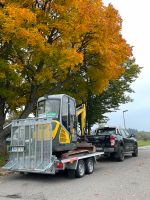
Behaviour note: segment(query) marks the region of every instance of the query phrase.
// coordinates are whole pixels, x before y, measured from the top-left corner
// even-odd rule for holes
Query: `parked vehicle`
[[[135,135],[130,135],[125,129],[121,129],[116,127],[102,127],[104,128],[99,128],[96,130],[94,135],[87,136],[88,142],[90,142],[94,145],[96,146],[97,151],[104,151],[104,155],[116,158],[119,161],[123,161],[126,154],[132,154],[133,157],[137,157],[138,155],[138,144],[135,138]]]

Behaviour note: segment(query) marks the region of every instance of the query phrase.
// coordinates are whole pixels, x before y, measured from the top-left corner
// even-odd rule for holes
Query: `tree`
[[[18,111],[16,110],[22,106],[26,106],[21,114],[20,118],[25,118],[32,110],[33,106],[37,100],[38,96],[44,94],[51,83],[55,82],[60,79],[64,80],[66,71],[75,68],[73,67],[82,61],[82,54],[77,52],[75,48],[71,48],[69,41],[61,41],[60,34],[53,26],[58,25],[57,19],[53,19],[53,16],[48,17],[49,13],[46,8],[42,7],[41,8],[39,2],[35,5],[33,11],[31,1],[5,1],[5,6],[2,7],[0,11],[0,24],[1,28],[0,39],[0,62],[1,66],[0,87],[0,103],[1,107],[0,112],[0,131],[2,132],[7,112]]]
[[[124,39],[122,37],[121,32],[120,34],[121,28],[121,19],[116,10],[110,5],[104,9],[101,13],[102,22],[92,21],[92,25],[94,26],[94,33],[91,31],[85,34],[82,40],[81,46],[79,47],[79,51],[83,53],[84,58],[83,63],[79,65],[80,70],[74,71],[69,71],[67,77],[68,77],[67,81],[61,83],[61,91],[69,94],[73,96],[81,102],[85,102],[88,96],[89,91],[93,94],[99,94],[103,92],[108,85],[110,80],[114,80],[118,78],[122,74],[124,73],[124,68],[123,63],[128,59],[131,54],[131,49]],[[59,92],[59,90],[56,91]]]
[[[138,130],[137,129],[133,129],[129,128],[127,130],[130,135],[134,134],[136,136],[137,133],[138,135]]]
[[[35,1],[25,0],[5,0],[0,9],[0,61],[1,65],[0,84],[0,114],[1,118],[0,123],[0,137],[4,138],[9,132],[3,129],[7,113],[18,112],[19,107],[24,109],[19,118],[26,118],[32,111],[33,107],[37,101],[38,97],[46,93],[66,92],[77,98],[78,102],[86,101],[89,91],[91,91],[96,94],[100,94],[108,85],[109,81],[118,78],[124,71],[123,63],[128,59],[131,54],[131,48],[122,37],[121,32],[120,34],[122,21],[117,11],[110,5],[106,8],[101,1],[97,0],[92,1],[88,0],[68,0],[64,1],[60,0],[40,0]]]
[[[107,119],[105,116],[106,113],[116,111],[121,104],[124,104],[129,102],[133,100],[129,96],[130,93],[134,92],[131,87],[131,83],[137,78],[141,70],[141,66],[140,68],[135,62],[135,58],[131,58],[124,64],[125,72],[124,74],[123,74],[117,79],[113,81],[110,81],[109,85],[107,89],[103,91],[103,93],[99,95],[89,94],[87,102],[87,116],[88,132],[90,132],[90,129],[93,124],[98,123],[105,121],[107,121]]]

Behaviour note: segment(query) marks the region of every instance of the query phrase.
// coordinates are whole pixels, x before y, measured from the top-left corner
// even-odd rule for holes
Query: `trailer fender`
[[[78,161],[77,159],[76,161],[75,161],[71,163],[67,163],[66,165],[66,169],[72,170],[76,170],[77,169]]]

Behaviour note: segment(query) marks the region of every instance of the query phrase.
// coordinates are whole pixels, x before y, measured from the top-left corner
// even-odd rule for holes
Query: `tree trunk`
[[[91,100],[91,94],[92,93],[88,92],[88,96],[86,104],[86,117],[87,127],[87,131],[88,135],[90,135],[91,127],[91,120],[90,109],[89,105]]]
[[[6,156],[7,154],[7,148],[5,139],[2,137],[0,139],[0,156]]]
[[[0,98],[0,133],[3,129],[3,128],[5,121],[5,115],[6,117],[5,112],[5,99],[1,97]]]
[[[3,128],[5,121],[6,116],[5,111],[5,105],[6,101],[5,103],[5,98],[0,97],[0,154],[6,154],[6,145],[3,135]]]
[[[91,129],[91,124],[89,122],[87,127],[88,131],[88,135],[90,135]]]
[[[24,119],[27,118],[32,111],[33,110],[33,106],[36,104],[38,97],[37,96],[37,92],[38,88],[37,85],[31,85],[31,93],[27,103],[24,110],[21,115],[20,118],[20,119]]]
[[[2,151],[3,155],[6,149],[6,146],[5,141],[6,137],[10,136],[11,132],[11,125],[4,129],[3,130],[3,126],[5,122],[5,117],[4,112],[5,106],[3,110],[2,107],[2,106],[6,105],[3,103],[2,105],[1,100],[0,98],[0,106],[1,104],[0,111],[0,152]],[[27,118],[32,111],[33,107],[35,104],[38,98],[37,95],[37,91],[38,87],[35,85],[31,85],[31,93],[28,101],[26,105],[24,110],[19,118],[22,119],[23,119]]]

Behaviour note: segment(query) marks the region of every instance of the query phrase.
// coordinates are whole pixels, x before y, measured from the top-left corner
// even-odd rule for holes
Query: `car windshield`
[[[41,117],[39,116],[43,117],[41,116],[46,117],[52,117],[54,119],[59,119],[60,107],[60,100],[56,99],[47,99],[49,100],[40,101],[38,104],[38,116]]]
[[[116,129],[114,128],[100,128],[102,129],[97,129],[97,133],[96,131],[97,135],[107,134],[111,134],[109,135],[114,134],[116,134]]]

